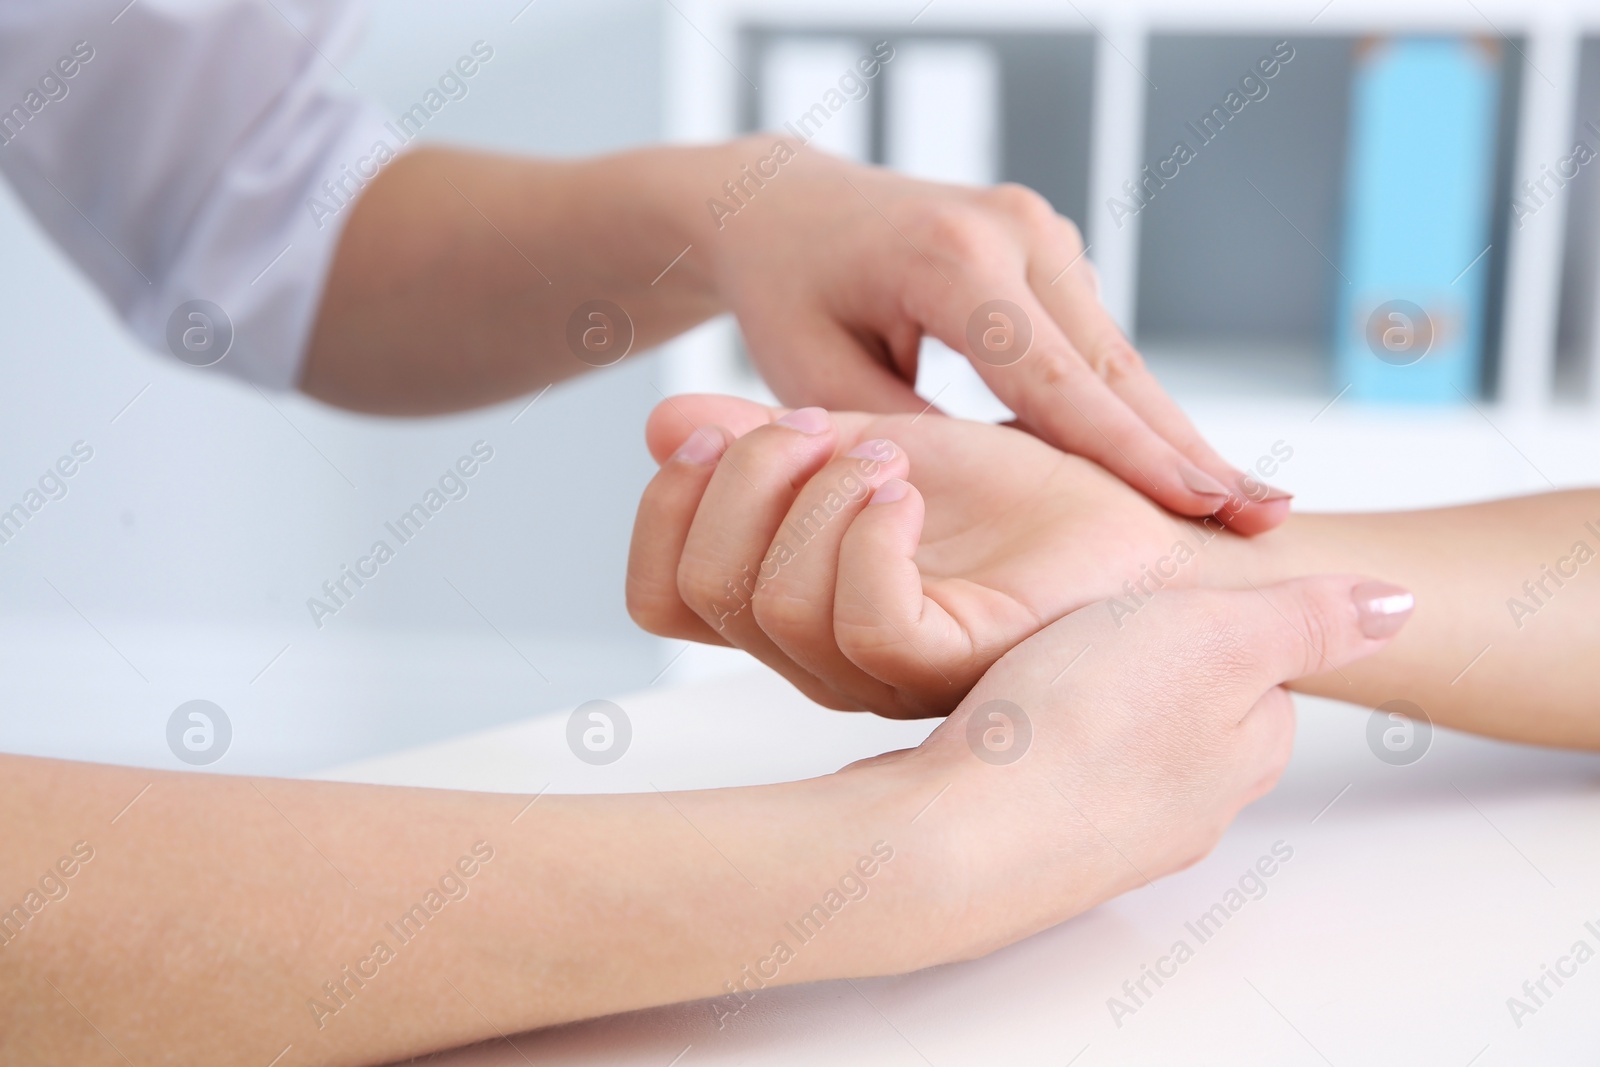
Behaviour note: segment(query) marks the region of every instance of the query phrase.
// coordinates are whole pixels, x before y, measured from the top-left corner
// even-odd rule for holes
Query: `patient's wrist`
[[[1294,515],[1281,527],[1253,536],[1242,536],[1220,528],[1214,519],[1195,522],[1198,537],[1204,538],[1205,547],[1198,555],[1198,585],[1207,588],[1239,589],[1273,583],[1300,574],[1294,561],[1298,558],[1301,530]]]

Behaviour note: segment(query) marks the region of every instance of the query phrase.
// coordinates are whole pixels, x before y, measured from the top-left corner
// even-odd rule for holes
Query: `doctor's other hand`
[[[998,658],[1039,629],[1091,602],[1120,595],[1122,607],[1100,606],[1119,625],[1157,589],[1199,584],[1204,574],[1199,556],[1215,537],[1234,538],[1213,519],[1198,524],[1166,512],[1098,466],[1015,429],[937,416],[829,413],[815,407],[789,412],[738,398],[700,395],[674,397],[658,405],[648,424],[647,440],[663,466],[642,495],[626,582],[629,609],[638,624],[659,635],[740,647],[774,667],[820,704],[904,718],[947,714]]]
[[[1289,512],[1289,496],[1236,470],[1211,447],[1161,387],[1100,301],[1098,281],[1078,229],[1038,194],[1017,184],[983,188],[931,183],[837,158],[786,139],[757,135],[732,145],[779,175],[756,190],[746,178],[747,203],[723,215],[708,247],[718,296],[739,318],[752,360],[784,404],[915,414],[929,406],[914,390],[920,341],[925,333],[967,356],[988,387],[1016,414],[1019,425],[1065,451],[1088,457],[1167,509],[1190,517],[1216,513],[1231,492],[1247,501],[1225,519],[1238,533],[1255,533],[1279,525]]]
[[[1154,601],[1136,624],[1119,629],[1097,604],[1060,619],[1006,654],[920,747],[857,764],[918,773],[926,795],[949,791],[920,816],[962,859],[950,896],[966,907],[945,926],[966,935],[956,957],[971,958],[1065,920],[1105,900],[1190,865],[1209,853],[1239,811],[1274,787],[1291,753],[1296,721],[1291,697],[1282,685],[1299,677],[1347,665],[1381,649],[1399,626],[1393,614],[1372,619],[1366,578],[1322,575],[1244,591],[1184,590]]]

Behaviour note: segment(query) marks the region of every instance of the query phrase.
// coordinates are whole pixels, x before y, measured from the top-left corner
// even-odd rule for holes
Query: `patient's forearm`
[[[789,785],[710,792],[596,797],[496,795],[147,771],[0,755],[0,909],[0,1063],[269,1063],[290,1045],[282,1063],[378,1063],[566,1020],[726,993],[724,982],[745,983],[747,967],[765,969],[765,984],[899,971],[933,961],[917,932],[928,919],[911,887],[915,861],[903,835],[879,845],[889,809],[902,832],[912,814],[880,773],[856,771]],[[784,930],[851,873],[869,890],[832,919],[826,935],[806,944]],[[769,958],[780,938],[797,949],[781,966]]]
[[[1600,748],[1600,490],[1553,493],[1437,510],[1375,514],[1297,515],[1280,529],[1249,540],[1218,540],[1212,579],[1232,584],[1273,582],[1292,574],[1354,571],[1397,583],[1415,592],[1417,602],[1413,619],[1387,649],[1363,662],[1301,681],[1298,690],[1374,706],[1399,698],[1418,704],[1435,722],[1488,735],[1546,744]]]

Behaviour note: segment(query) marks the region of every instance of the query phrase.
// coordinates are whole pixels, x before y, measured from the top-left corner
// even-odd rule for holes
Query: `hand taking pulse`
[[[1240,493],[1242,477],[1207,444],[1153,376],[1100,302],[1098,282],[1078,229],[1038,194],[1020,185],[972,188],[920,181],[801,148],[775,179],[716,235],[719,287],[739,319],[753,360],[780,399],[789,404],[916,414],[928,405],[913,392],[920,338],[928,333],[969,358],[987,385],[1017,416],[1019,425],[1060,448],[1091,459],[1179,515],[1203,516],[1221,509],[1227,493]],[[1288,513],[1288,494],[1264,485],[1229,517],[1237,531],[1251,534],[1278,525]],[[974,348],[986,336],[1003,336],[1006,350],[995,359]],[[983,310],[999,297],[1015,308]],[[1031,335],[1025,351],[1011,351],[1023,334]],[[758,134],[743,144],[771,143]]]
[[[1093,460],[1164,507],[1187,516],[1211,515],[1244,488],[1240,475],[1211,448],[1152,376],[1100,303],[1095,276],[1076,228],[1037,194],[1015,185],[987,189],[930,183],[840,159],[770,134],[757,134],[725,145],[655,148],[584,161],[535,161],[442,148],[417,149],[385,168],[359,200],[341,240],[310,344],[302,386],[313,396],[341,406],[394,414],[445,411],[508,399],[623,356],[574,350],[573,315],[594,301],[610,302],[625,318],[631,351],[643,351],[719,313],[735,314],[755,365],[784,403],[915,415],[928,406],[914,391],[920,340],[929,334],[964,354],[1024,427],[1052,445]],[[1227,524],[1249,535],[1280,525],[1290,510],[1287,495],[1258,484]],[[764,160],[767,177],[737,211],[708,212],[708,199]],[[1007,340],[1000,358],[987,339]]]
[[[1160,565],[1169,587],[1195,583],[1199,567],[1174,565],[1173,546],[1214,535],[1159,508],[1096,465],[1014,429],[935,416],[832,414],[813,408],[788,413],[736,398],[686,395],[659,404],[648,425],[650,448],[666,461],[641,500],[629,568],[628,605],[638,623],[656,634],[741,647],[773,666],[819,703],[901,717],[946,714],[1001,655],[1040,628],[1092,601],[1123,593],[1126,581],[1146,581],[1144,568]]]

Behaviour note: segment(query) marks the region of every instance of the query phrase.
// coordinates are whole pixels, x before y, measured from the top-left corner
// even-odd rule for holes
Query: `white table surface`
[[[1525,748],[1436,730],[1427,756],[1405,768],[1381,763],[1365,743],[1368,713],[1344,705],[1302,698],[1296,754],[1278,790],[1242,814],[1213,855],[1194,867],[983,959],[895,978],[767,990],[720,1032],[707,1002],[660,1008],[527,1034],[427,1059],[454,1067],[609,1065],[1017,1065],[1203,1064],[1410,1065],[1594,1064],[1600,1061],[1600,956],[1587,962],[1518,1027],[1506,1002],[1581,939],[1600,952],[1600,881],[1600,756]],[[616,698],[635,728],[630,750],[609,768],[583,765],[565,746],[566,715],[548,716],[332,770],[323,778],[526,793],[664,790],[769,782],[828,772],[853,759],[918,742],[933,726],[831,712],[812,705],[771,672],[754,667],[723,677]],[[1209,908],[1278,840],[1293,846],[1293,858],[1208,941],[1200,945],[1184,926]],[[1114,1022],[1107,1000],[1182,937],[1196,952],[1133,1016]]]

